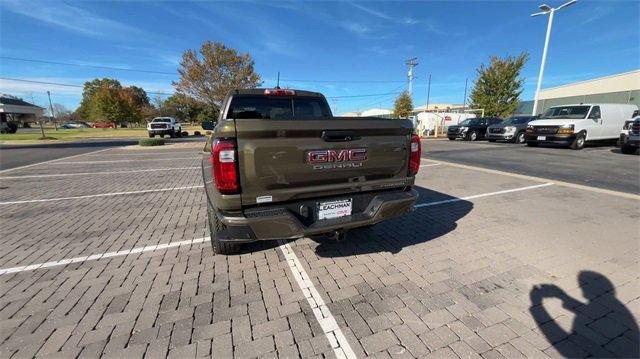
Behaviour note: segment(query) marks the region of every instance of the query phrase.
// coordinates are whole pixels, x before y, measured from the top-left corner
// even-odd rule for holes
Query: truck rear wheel
[[[214,254],[218,254],[227,255],[234,254],[240,249],[240,244],[231,242],[222,241],[217,238],[219,232],[224,231],[227,227],[219,219],[209,204],[208,207],[208,217],[212,249]]]

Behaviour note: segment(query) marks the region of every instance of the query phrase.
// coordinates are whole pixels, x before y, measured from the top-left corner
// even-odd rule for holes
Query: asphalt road
[[[439,140],[424,140],[423,145],[423,157],[428,159],[452,162],[468,165],[551,179],[636,194],[640,194],[640,155],[624,155],[614,146],[590,146],[580,151],[576,151],[560,147],[543,146],[536,148],[508,143],[489,143],[485,141],[476,142]]]
[[[5,170],[13,168],[75,155],[111,148],[136,144],[139,140],[136,138],[111,138],[109,139],[98,139],[59,143],[24,145],[0,145],[0,170]],[[180,139],[166,139],[164,140],[182,142],[197,139],[192,137]]]

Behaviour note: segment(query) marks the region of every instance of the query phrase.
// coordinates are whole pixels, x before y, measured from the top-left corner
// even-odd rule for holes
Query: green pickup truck
[[[243,243],[259,240],[291,239],[318,234],[328,234],[342,239],[346,230],[370,226],[379,222],[411,212],[418,195],[412,187],[420,165],[421,145],[410,120],[389,119],[369,117],[333,117],[325,98],[321,93],[276,88],[238,90],[231,92],[223,103],[220,117],[214,128],[204,128],[212,131],[205,146],[202,161],[202,171],[208,207],[208,214],[213,252],[219,254],[232,254]]]

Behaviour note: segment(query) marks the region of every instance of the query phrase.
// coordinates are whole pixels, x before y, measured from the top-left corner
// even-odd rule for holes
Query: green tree
[[[262,82],[261,77],[254,70],[254,62],[249,54],[239,54],[235,49],[227,47],[219,42],[208,41],[202,44],[198,54],[193,50],[188,50],[184,52],[178,71],[180,76],[180,81],[174,81],[173,85],[179,93],[207,105],[212,109],[220,107],[227,93],[233,89],[252,88],[259,86]]]
[[[412,99],[408,92],[404,90],[396,99],[394,105],[394,117],[399,118],[405,118],[409,117],[412,113],[413,109],[413,104]]]
[[[114,79],[106,78],[101,79],[95,79],[84,83],[82,98],[79,108],[77,109],[77,113],[84,119],[91,120],[91,115],[92,111],[91,107],[92,103],[92,99],[96,92],[100,89],[106,87],[106,88],[121,89],[122,87],[119,81]]]
[[[123,87],[117,79],[102,78],[104,79],[95,79],[84,84],[83,97],[77,112],[83,119],[94,121],[105,121],[119,123],[130,122],[139,123],[143,121],[144,116],[150,107],[150,102],[147,94],[142,88],[134,86]]]
[[[483,63],[477,70],[477,77],[474,83],[474,87],[470,94],[470,106],[479,109],[484,109],[485,115],[490,116],[506,117],[513,114],[520,99],[520,95],[523,91],[522,86],[526,79],[520,77],[520,73],[529,57],[527,53],[522,53],[516,57],[508,56],[503,59],[493,56],[490,57],[490,65],[486,67]]]

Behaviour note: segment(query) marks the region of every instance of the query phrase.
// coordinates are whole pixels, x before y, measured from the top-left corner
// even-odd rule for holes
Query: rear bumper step
[[[298,213],[293,213],[291,207],[308,205],[308,202],[293,203],[286,206],[276,206],[265,208],[256,208],[240,213],[233,214],[222,212],[218,213],[220,220],[227,226],[227,230],[218,234],[218,239],[224,241],[247,242],[258,240],[291,239],[370,225],[411,212],[418,197],[417,191],[412,189],[408,191],[397,191],[368,195],[367,202],[360,211],[356,211],[351,215],[339,218],[320,220],[311,218],[307,220],[301,219]]]

